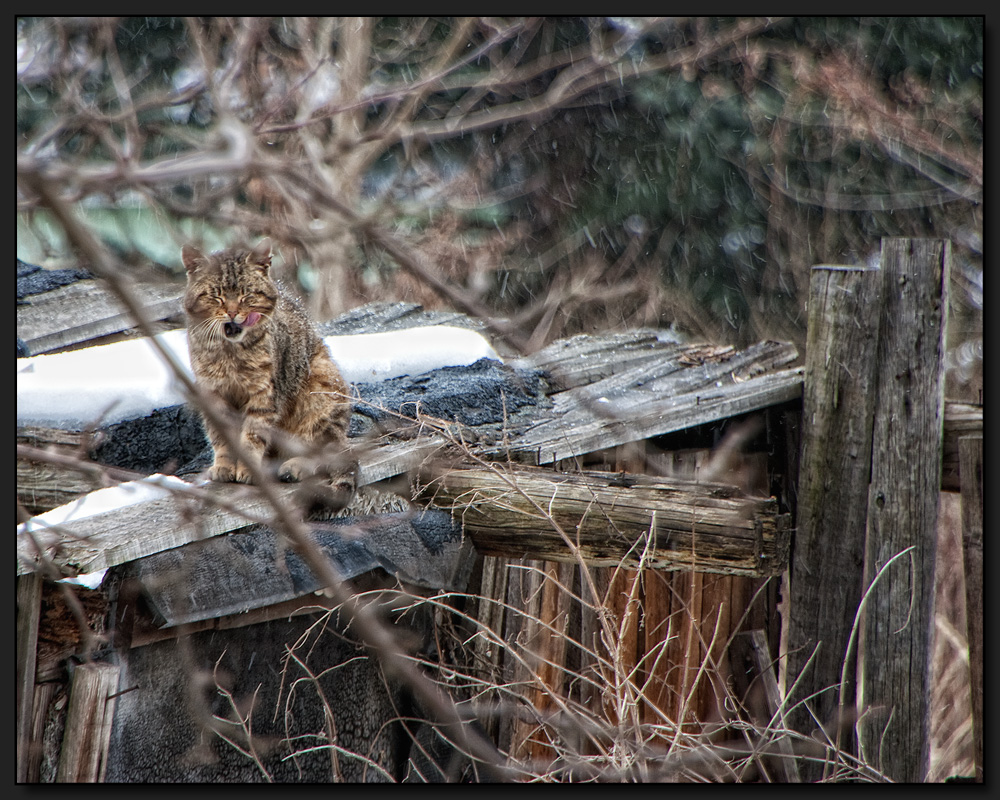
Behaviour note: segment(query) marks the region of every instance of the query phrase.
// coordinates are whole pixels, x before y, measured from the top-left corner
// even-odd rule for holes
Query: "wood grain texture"
[[[674,479],[664,479],[591,472],[559,473],[527,467],[503,469],[451,469],[423,484],[421,500],[452,511],[483,554],[577,562],[578,556],[592,566],[636,566],[641,562],[654,569],[702,571],[758,577],[780,573],[787,564],[790,533],[774,499],[747,497],[733,487]],[[651,533],[648,552],[643,552]]]
[[[983,435],[983,406],[979,405],[945,401],[941,490],[957,492],[961,492],[959,442],[963,436]]]
[[[617,356],[612,349],[603,353],[603,361],[612,363],[602,369],[596,357],[585,373],[589,377],[607,373],[606,377],[556,393],[552,409],[541,415],[537,423],[510,439],[505,451],[519,460],[535,464],[549,464],[564,459],[746,413],[800,397],[803,371],[799,368],[779,369],[798,357],[793,345],[764,341],[743,351],[703,346],[650,348],[652,355],[621,368],[613,366]],[[583,378],[577,374],[570,383]]]
[[[788,634],[788,685],[800,681],[791,702],[790,725],[804,734],[810,734],[818,721],[833,732],[837,727],[838,692],[848,640],[861,597],[875,386],[875,368],[879,313],[878,297],[881,274],[876,270],[815,267],[811,274],[803,404],[803,435],[798,480],[798,507],[790,579],[790,616]],[[819,779],[823,765],[803,763],[806,780]],[[848,670],[847,707],[854,705],[853,670]],[[840,746],[851,747],[845,736]],[[807,697],[809,707],[797,703]]]
[[[945,313],[950,266],[950,242],[933,239],[884,239],[881,248],[882,308],[877,363],[877,392],[874,417],[864,585],[871,588],[863,614],[861,745],[864,758],[895,781],[922,782],[927,772],[929,751],[929,687],[933,589],[942,451]],[[880,580],[872,582],[885,567]],[[891,565],[890,560],[906,552]]]
[[[257,523],[268,524],[274,511],[253,487],[228,483],[212,483],[200,487],[193,485],[162,498],[87,517],[30,533],[19,529],[17,536],[17,575],[23,575],[38,569],[44,559],[48,559],[66,575],[82,574],[121,564],[195,541],[223,534]],[[443,443],[439,440],[428,437],[359,452],[359,485],[366,485],[417,467]],[[295,503],[301,484],[278,484],[277,491],[282,500]],[[360,492],[351,505],[364,514],[365,493]]]
[[[133,328],[137,323],[112,292],[106,289],[97,280],[83,280],[37,295],[30,296],[27,302],[17,306],[17,332],[33,356],[73,346],[87,341]],[[156,321],[180,314],[183,288],[172,284],[135,283],[133,287],[149,321]]]
[[[102,780],[106,763],[120,671],[120,667],[105,663],[86,663],[78,666],[73,675],[70,699],[56,780],[60,783],[96,783]]]

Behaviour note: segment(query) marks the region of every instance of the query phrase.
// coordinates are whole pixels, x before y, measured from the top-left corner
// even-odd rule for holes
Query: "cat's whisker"
[[[195,330],[203,331],[211,341],[217,341],[223,338],[222,328],[224,323],[219,318],[211,317],[195,325]]]

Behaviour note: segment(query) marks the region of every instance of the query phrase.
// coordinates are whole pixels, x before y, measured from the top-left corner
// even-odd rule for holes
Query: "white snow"
[[[94,491],[64,505],[40,514],[17,526],[17,533],[41,531],[52,526],[115,510],[139,503],[158,499],[168,494],[171,487],[182,487],[190,485],[178,477],[155,474],[145,478]],[[106,569],[69,578],[63,579],[64,582],[77,584],[92,589],[97,589],[102,582]]]
[[[486,339],[478,332],[465,328],[444,325],[411,328],[389,332],[325,337],[325,341],[344,378],[349,382],[372,382],[407,375],[416,376],[440,367],[468,365],[484,357],[499,361],[500,357]]]
[[[142,338],[67,352],[17,360],[17,425],[40,425],[50,427],[76,429],[149,415],[153,410],[186,402],[180,383],[148,339]],[[478,331],[452,326],[426,326],[382,333],[325,337],[325,341],[348,383],[377,381],[405,375],[418,375],[438,367],[468,365],[483,357],[502,360],[487,340]],[[157,338],[190,376],[191,369],[184,329],[159,334]]]
[[[17,360],[17,423],[62,428],[82,428],[88,425],[109,423],[149,415],[155,408],[175,405],[185,402],[181,386],[148,339],[142,338],[72,351]],[[161,334],[157,337],[190,375],[190,369],[185,330],[176,330]]]

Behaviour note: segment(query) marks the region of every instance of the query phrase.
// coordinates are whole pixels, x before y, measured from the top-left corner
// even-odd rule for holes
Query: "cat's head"
[[[234,344],[243,342],[255,329],[259,331],[264,329],[277,301],[278,289],[269,275],[271,259],[271,242],[266,237],[252,249],[233,247],[206,255],[192,245],[185,245],[180,253],[187,272],[187,288],[184,299],[184,307],[189,319],[189,331],[212,340],[227,341]]]

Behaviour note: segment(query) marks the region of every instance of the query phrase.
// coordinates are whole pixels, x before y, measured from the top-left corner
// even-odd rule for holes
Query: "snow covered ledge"
[[[170,368],[146,337],[68,352],[17,360],[17,424],[79,430],[94,424],[109,424],[150,414],[155,410],[184,403],[185,398]],[[484,357],[503,361],[484,335],[470,329],[444,325],[432,325],[377,333],[327,336],[324,340],[348,383],[381,381],[405,375],[415,376],[441,367],[470,365]],[[157,337],[190,374],[190,363],[184,329],[165,332]]]

